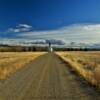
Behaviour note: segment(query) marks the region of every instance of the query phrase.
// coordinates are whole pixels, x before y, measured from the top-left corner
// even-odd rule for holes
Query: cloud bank
[[[43,40],[52,40],[50,39],[56,40],[60,40],[64,42],[65,43],[69,43],[73,42],[80,43],[91,43],[89,44],[96,43],[100,43],[100,24],[75,24],[67,26],[62,27],[57,29],[40,31],[35,31],[31,29],[34,28],[30,25],[26,24],[20,24],[18,25],[14,28],[9,28],[6,34],[2,36],[5,36],[3,37],[0,38],[1,39],[5,41],[12,40],[12,39],[16,41],[21,41],[26,42],[24,41]],[[9,38],[7,37],[6,36],[9,36]]]
[[[85,42],[91,43],[95,43],[100,42],[100,24],[72,24],[74,25],[67,26],[57,29],[53,30],[39,31],[33,31],[20,34],[18,34],[18,37],[21,38],[32,39],[30,40],[35,39],[56,39],[65,41],[66,43],[69,42],[83,42],[87,43]]]

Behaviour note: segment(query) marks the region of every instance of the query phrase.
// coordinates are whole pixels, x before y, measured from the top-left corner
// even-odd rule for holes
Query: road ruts
[[[97,92],[90,86],[81,78],[74,74],[73,75],[73,71],[70,69],[68,64],[66,64],[62,61],[53,53],[48,53],[46,54],[41,56],[32,61],[30,64],[28,64],[22,69],[18,71],[14,74],[5,80],[1,80],[0,83],[0,100],[100,100],[100,96],[98,92]]]

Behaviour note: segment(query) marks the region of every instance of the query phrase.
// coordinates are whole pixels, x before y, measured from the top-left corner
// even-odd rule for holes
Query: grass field
[[[94,85],[100,88],[100,52],[98,51],[90,51],[86,52],[78,51],[75,51],[71,52],[57,52],[57,53],[61,58],[70,63],[75,70],[88,81]]]
[[[45,53],[37,52],[36,53],[30,52],[0,52],[0,79],[4,79],[10,75],[11,74],[15,72],[20,69],[28,63],[33,60],[37,57]]]
[[[69,62],[70,66],[71,64],[73,68],[82,76],[88,81],[94,85],[100,88],[100,52],[98,51],[99,52],[93,51],[95,52],[91,51],[86,52],[82,51],[70,51],[66,52],[56,52],[57,56],[58,55],[63,59],[68,62]],[[38,52],[33,53],[35,52],[0,52],[0,79],[4,79],[6,78],[17,71],[18,70],[20,69],[33,60],[37,57],[45,53],[43,52],[44,53]]]

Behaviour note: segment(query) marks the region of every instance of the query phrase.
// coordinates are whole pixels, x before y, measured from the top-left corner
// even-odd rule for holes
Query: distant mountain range
[[[62,40],[58,40],[52,39],[48,40],[39,39],[35,40],[23,40],[25,41],[19,40],[21,41],[13,40],[8,40],[0,41],[0,46],[7,46],[5,45],[12,46],[18,46],[16,45],[21,46],[33,46],[31,45],[35,46],[39,45],[37,46],[47,46],[49,42],[50,44],[51,42],[52,46],[57,46],[63,48],[63,47],[66,48],[93,48],[100,49],[100,43],[90,43],[92,44],[88,43],[75,43],[77,42],[66,43]]]
[[[0,41],[0,45],[24,45],[28,46],[33,45],[48,45],[46,44],[51,43],[53,45],[65,45],[65,43],[63,41],[59,40],[53,40],[55,39],[47,40],[38,39],[36,40],[28,40],[22,41],[10,40]]]

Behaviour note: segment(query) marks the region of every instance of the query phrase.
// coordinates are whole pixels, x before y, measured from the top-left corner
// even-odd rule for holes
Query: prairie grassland
[[[100,51],[90,51],[86,52],[82,51],[75,51],[71,52],[71,51],[69,52],[57,52],[56,54],[58,55],[63,59],[68,62],[69,62],[70,65],[82,76],[89,82],[93,85],[99,87],[100,89]]]
[[[37,57],[45,53],[43,52],[34,52],[36,53],[30,52],[0,52],[0,79],[4,79],[8,77],[10,74],[14,73],[18,70],[23,67],[28,63],[33,60]]]

